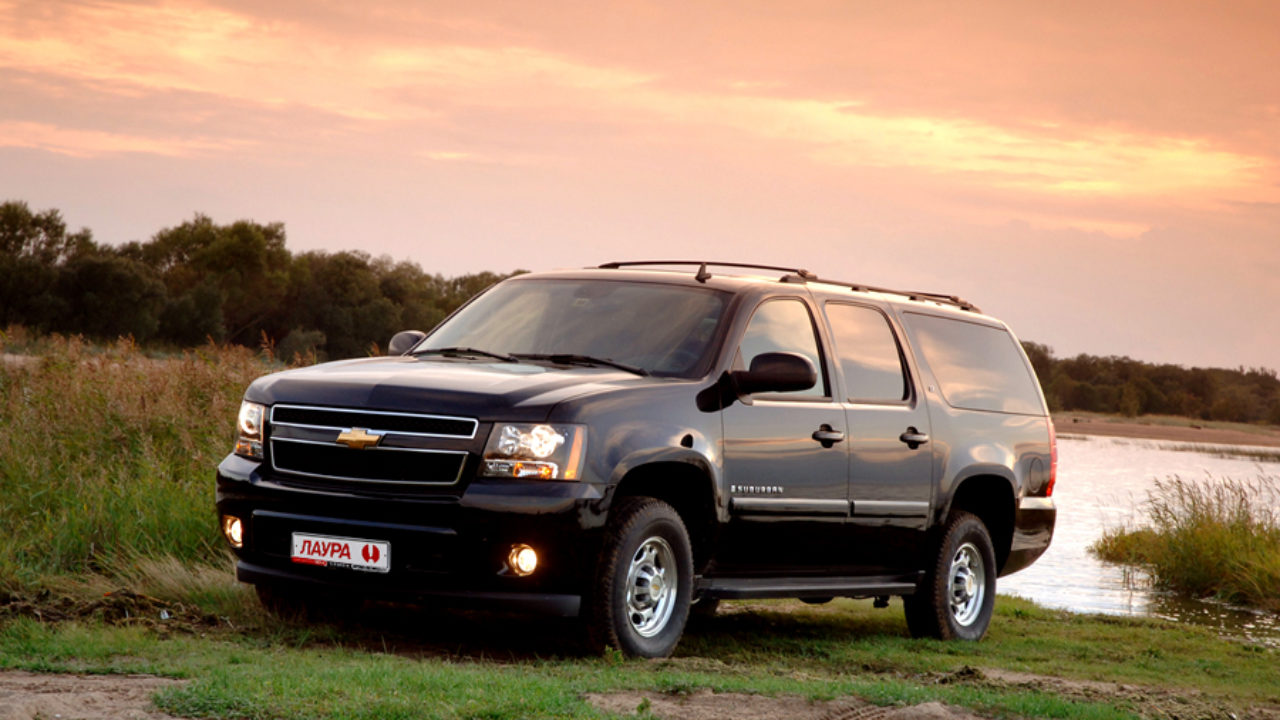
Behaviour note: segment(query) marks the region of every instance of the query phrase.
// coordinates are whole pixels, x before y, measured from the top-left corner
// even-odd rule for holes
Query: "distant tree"
[[[106,339],[130,335],[140,342],[150,340],[157,331],[165,298],[164,286],[145,265],[134,260],[109,253],[98,253],[75,258],[68,262],[59,279],[59,290],[67,305],[67,313],[61,320],[61,329]]]
[[[1033,342],[1023,341],[1022,345],[1042,386],[1047,385],[1051,379],[1053,366],[1052,349],[1045,345]]]
[[[65,299],[58,293],[58,280],[64,264],[71,258],[94,252],[96,248],[88,228],[69,234],[58,210],[52,209],[37,213],[32,211],[25,202],[8,201],[0,205],[0,327],[12,324],[24,324],[48,330],[67,311]]]
[[[288,273],[291,256],[285,247],[285,229],[282,223],[262,224],[247,220],[219,226],[206,216],[197,214],[193,220],[160,231],[148,243],[132,243],[122,248],[122,253],[146,264],[158,272],[169,292],[171,307],[166,310],[163,330],[166,337],[179,342],[209,336],[252,345],[264,331],[274,337],[282,335],[287,327],[282,316],[282,305],[288,286]],[[212,317],[192,325],[183,324],[193,311],[206,313]]]

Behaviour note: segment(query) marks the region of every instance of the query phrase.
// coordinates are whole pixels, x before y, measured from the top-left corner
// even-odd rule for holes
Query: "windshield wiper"
[[[447,357],[472,356],[477,356],[493,358],[505,362],[518,362],[517,358],[511,355],[500,353],[469,347],[447,347],[445,348],[432,348],[414,351],[411,355],[442,355]]]
[[[601,365],[611,367],[642,376],[648,376],[649,372],[642,368],[604,358],[600,358],[588,355],[567,353],[537,354],[516,353],[513,357],[523,359],[542,360],[560,364]]]

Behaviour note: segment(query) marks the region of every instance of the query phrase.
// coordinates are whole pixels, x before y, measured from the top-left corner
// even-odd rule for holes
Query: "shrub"
[[[1159,585],[1196,597],[1216,596],[1225,600],[1280,611],[1280,522],[1276,512],[1280,502],[1280,484],[1275,477],[1261,476],[1253,481],[1220,480],[1195,483],[1177,477],[1157,482],[1148,495],[1146,509],[1149,526],[1132,529],[1120,528],[1107,531],[1091,550],[1103,560],[1149,567]]]

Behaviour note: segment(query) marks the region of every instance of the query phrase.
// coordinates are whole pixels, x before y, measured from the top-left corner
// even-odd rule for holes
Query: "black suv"
[[[823,280],[804,270],[723,263],[609,263],[593,269],[520,275],[485,290],[427,334],[409,330],[391,339],[390,356],[341,361],[264,376],[247,388],[234,451],[217,468],[217,508],[242,581],[254,584],[265,604],[279,611],[368,598],[448,600],[581,617],[591,643],[639,656],[665,656],[677,645],[691,611],[713,611],[720,599],[795,597],[818,603],[834,597],[903,597],[909,630],[917,636],[979,640],[990,622],[997,577],[1028,566],[1048,548],[1057,514],[1051,497],[1056,467],[1054,431],[1032,368],[1008,327],[956,297]],[[768,277],[719,273],[723,267],[782,272]]]

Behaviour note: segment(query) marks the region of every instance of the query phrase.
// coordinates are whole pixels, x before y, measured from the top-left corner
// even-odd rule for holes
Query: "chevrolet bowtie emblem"
[[[337,437],[336,442],[353,449],[364,449],[376,446],[382,439],[383,435],[371,433],[365,429],[357,427],[344,431]]]

